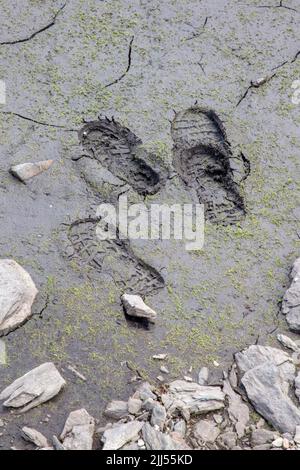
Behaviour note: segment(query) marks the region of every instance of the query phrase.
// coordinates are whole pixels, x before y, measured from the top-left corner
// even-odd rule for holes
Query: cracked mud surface
[[[28,425],[39,429],[48,437],[59,433],[68,413],[73,409],[84,407],[99,420],[109,398],[126,399],[134,387],[129,382],[133,374],[125,362],[153,381],[159,373],[157,363],[151,359],[153,354],[168,352],[169,379],[183,376],[193,366],[192,376],[203,364],[210,367],[215,382],[232,360],[232,353],[254,342],[276,346],[275,333],[287,331],[278,305],[288,284],[290,266],[299,253],[299,195],[300,107],[292,103],[292,82],[300,77],[299,2],[295,0],[242,3],[237,0],[135,1],[70,0],[56,17],[55,24],[46,29],[64,3],[60,1],[2,1],[0,7],[2,25],[0,37],[0,77],[7,85],[7,104],[0,106],[0,182],[1,256],[14,258],[30,273],[40,292],[33,309],[34,315],[26,324],[6,337],[8,364],[0,367],[0,388],[42,362],[53,360],[68,383],[66,389],[52,401],[21,416],[11,414],[1,408],[0,416],[9,422],[0,442],[2,448],[30,446],[20,439],[19,426]],[[174,156],[171,123],[177,114],[194,106],[197,100],[197,106],[215,110],[225,127],[233,158],[243,154],[251,165],[251,173],[244,179],[244,159],[232,158],[233,173],[247,211],[237,223],[226,225],[207,222],[204,250],[189,253],[179,241],[133,242],[131,246],[135,256],[154,268],[164,279],[165,285],[145,299],[158,313],[158,322],[148,330],[126,321],[120,305],[120,286],[80,259],[62,257],[63,239],[73,222],[95,214],[97,203],[126,191],[131,202],[192,202],[194,196],[181,178],[173,175],[155,194],[139,194],[128,182],[130,178],[99,171],[99,159],[86,157],[73,161],[81,152],[77,132],[100,115],[114,118],[142,140],[140,155],[153,168],[170,167]],[[50,170],[23,186],[7,172],[12,164],[55,158]],[[71,363],[88,378],[84,384],[68,370]],[[258,87],[253,86],[237,106],[249,85],[275,73],[274,77]],[[215,359],[221,367],[212,366]]]

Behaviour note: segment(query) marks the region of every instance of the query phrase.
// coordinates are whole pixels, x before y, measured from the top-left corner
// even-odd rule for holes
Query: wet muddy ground
[[[278,3],[274,0],[241,2],[237,0],[187,1],[70,0],[66,2],[38,0],[6,1],[0,2],[0,79],[6,82],[6,105],[0,105],[0,213],[1,225],[0,240],[1,258],[14,258],[30,273],[39,290],[33,317],[23,326],[6,337],[7,366],[0,366],[0,389],[38,364],[52,360],[67,381],[67,388],[52,401],[21,416],[1,410],[0,416],[9,422],[0,441],[2,448],[26,446],[19,435],[19,427],[25,424],[40,430],[48,437],[59,433],[70,410],[84,407],[101,422],[103,407],[110,398],[126,399],[134,386],[129,383],[136,368],[142,376],[154,382],[160,367],[152,358],[153,354],[168,352],[169,378],[182,377],[193,365],[192,377],[205,364],[212,370],[212,381],[216,381],[231,362],[233,352],[255,342],[276,345],[275,333],[288,330],[280,311],[280,301],[287,286],[290,266],[299,253],[299,198],[300,106],[292,103],[292,82],[300,78],[299,32],[300,6],[297,0]],[[68,252],[69,231],[75,221],[94,216],[98,204],[113,197],[112,186],[120,184],[100,172],[97,160],[76,159],[81,152],[77,131],[83,127],[83,120],[96,120],[98,115],[112,117],[128,128],[143,141],[144,158],[158,167],[170,169],[174,154],[171,126],[176,114],[196,104],[216,111],[225,126],[233,157],[243,153],[250,163],[250,174],[239,185],[247,214],[231,226],[206,221],[204,249],[189,253],[180,241],[146,241],[132,243],[133,253],[163,277],[164,285],[147,293],[146,302],[158,312],[157,324],[148,329],[127,321],[120,305],[121,283]],[[154,194],[141,195],[129,183],[126,188],[131,201],[180,203],[193,201],[191,192],[176,175]],[[12,164],[50,159],[56,160],[50,170],[24,185],[7,172]],[[66,367],[74,366],[88,378],[84,383]],[[115,261],[121,280],[128,267]],[[273,77],[258,87],[250,85],[265,76]]]

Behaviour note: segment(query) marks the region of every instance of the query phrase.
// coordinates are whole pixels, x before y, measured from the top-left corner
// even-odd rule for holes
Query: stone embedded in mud
[[[49,362],[41,365],[30,371],[23,376],[14,381],[11,385],[4,389],[0,395],[0,401],[5,400],[2,406],[14,408],[21,408],[19,412],[25,412],[49,400],[58,394],[59,392],[66,383],[56,368],[54,364]]]
[[[241,381],[246,391],[248,397],[255,409],[261,415],[280,432],[287,432],[294,433],[297,425],[300,425],[300,409],[296,407],[287,394],[285,384],[279,369],[273,362],[264,362],[264,363],[247,371],[244,375]]]
[[[31,315],[31,308],[38,291],[29,274],[17,263],[13,260],[7,259],[2,259],[0,262],[0,336],[4,335],[15,329],[26,321]]]
[[[220,387],[216,386],[203,386],[196,383],[187,382],[182,380],[177,380],[170,383],[168,392],[163,397],[163,402],[169,414],[172,414],[178,410],[185,410],[191,414],[198,414],[220,409],[224,407],[224,401],[225,397]]]
[[[127,315],[132,317],[145,319],[153,323],[156,321],[157,313],[145,304],[142,298],[138,295],[127,294],[123,294],[121,298],[124,307]]]
[[[49,444],[45,436],[38,431],[32,428],[27,427],[23,427],[22,430],[22,437],[27,441],[31,442],[39,448],[48,448]]]
[[[209,369],[206,367],[202,367],[199,372],[198,377],[198,383],[201,385],[206,385],[208,381],[209,375]]]
[[[107,406],[104,412],[105,416],[106,416],[113,419],[118,420],[128,415],[128,405],[126,401],[112,400]]]
[[[137,440],[140,432],[144,424],[143,422],[137,421],[133,421],[123,424],[117,424],[113,427],[105,431],[102,438],[102,442],[104,443],[103,450],[117,450],[119,449],[129,442]]]
[[[44,160],[46,161],[41,161],[34,163],[29,162],[12,166],[10,170],[11,174],[16,177],[23,182],[25,182],[29,179],[45,171],[50,168],[50,167],[53,163],[53,160]]]
[[[290,276],[292,281],[290,287],[286,292],[283,299],[282,306],[282,312],[286,315],[286,319],[291,331],[300,332],[300,257],[294,262]]]
[[[60,437],[63,442],[63,447],[67,450],[91,450],[93,445],[93,437],[95,429],[95,422],[93,417],[84,409],[80,409],[70,413],[65,424],[64,428]]]

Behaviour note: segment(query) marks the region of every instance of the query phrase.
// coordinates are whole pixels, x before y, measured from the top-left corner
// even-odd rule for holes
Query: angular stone
[[[165,408],[161,404],[157,403],[153,406],[150,423],[151,422],[152,427],[153,426],[157,425],[161,431],[162,430],[163,430],[166,419],[167,414]]]
[[[185,437],[186,431],[186,424],[184,420],[182,419],[183,420],[179,420],[174,426],[174,431],[179,434],[183,436],[181,437]]]
[[[295,352],[299,352],[299,347],[292,339],[287,336],[282,334],[278,334],[277,337],[278,341],[284,346],[289,349],[293,350]]]
[[[296,370],[292,360],[288,353],[279,349],[260,345],[253,345],[235,355],[235,358],[238,369],[241,376],[254,367],[264,364],[266,362],[271,362],[277,366],[282,381],[287,383],[286,392],[288,389],[288,384],[294,381],[295,370]]]
[[[194,425],[193,430],[194,436],[199,440],[206,442],[212,443],[216,440],[220,433],[220,431],[216,424],[208,420],[200,420]]]
[[[214,386],[202,386],[196,383],[192,383],[181,380],[177,380],[170,383],[168,393],[163,395],[162,398],[164,405],[171,414],[177,410],[185,410],[191,414],[199,414],[220,409],[224,407],[224,395],[220,387]]]
[[[224,381],[223,391],[228,399],[228,414],[230,419],[233,423],[235,427],[237,434],[239,438],[243,437],[244,433],[245,433],[245,429],[249,420],[249,410],[248,406],[244,403],[239,395],[235,393],[230,384],[228,380]]]
[[[27,162],[29,163],[20,164],[12,166],[10,171],[12,175],[16,177],[22,181],[22,182],[26,182],[29,179],[45,171],[50,168],[50,167],[53,163],[53,160],[46,160],[44,161],[40,161],[35,163]]]
[[[27,441],[31,442],[39,448],[46,448],[50,447],[48,442],[45,436],[38,431],[32,428],[27,427],[23,427],[22,430],[22,437]]]
[[[157,317],[157,313],[145,304],[142,298],[138,295],[127,294],[123,294],[121,298],[124,308],[127,314],[132,317],[141,318],[147,319],[150,322],[154,323]]]
[[[5,342],[1,339],[0,340],[0,365],[5,365],[6,363],[6,346]]]
[[[206,385],[208,381],[209,375],[209,369],[206,367],[202,367],[199,372],[198,377],[198,383],[201,385]]]
[[[128,401],[128,411],[129,413],[134,415],[138,414],[141,410],[142,406],[142,401],[139,399],[130,397]]]
[[[30,371],[23,376],[14,381],[11,385],[4,389],[0,395],[0,400],[6,400],[3,404],[3,406],[8,407],[19,408],[23,407],[19,412],[25,412],[49,400],[58,394],[59,392],[66,383],[58,371],[53,363],[45,363]]]
[[[142,382],[138,387],[134,395],[135,398],[139,398],[144,401],[145,400],[146,400],[149,398],[151,398],[155,400],[157,399],[157,397],[153,392],[153,387],[147,382]]]
[[[296,426],[294,438],[295,443],[300,445],[300,426]]]
[[[71,412],[66,421],[64,428],[60,437],[63,442],[63,447],[67,450],[91,450],[93,445],[93,437],[95,429],[95,423],[94,418],[90,416],[88,412],[84,409],[80,409],[75,411]]]
[[[256,446],[268,444],[272,443],[277,436],[278,435],[274,432],[266,429],[257,429],[252,432],[251,439],[252,446]]]
[[[245,388],[247,395],[257,412],[260,414],[280,432],[289,432],[294,433],[296,426],[300,424],[300,410],[294,404],[285,392],[281,377],[279,372],[279,368],[271,362],[265,362],[265,363],[246,372],[242,379],[242,383]]]
[[[237,437],[236,433],[232,431],[227,431],[219,437],[219,441],[222,445],[224,447],[227,449],[231,449],[236,445]]]
[[[190,449],[180,435],[174,435],[177,433],[173,433],[173,438],[167,434],[154,429],[149,423],[145,423],[142,430],[143,439],[148,450],[175,450]]]
[[[286,315],[286,319],[291,331],[300,332],[300,257],[294,262],[290,276],[292,282],[289,288],[286,292],[283,299],[282,306],[282,312]]]
[[[17,328],[30,318],[32,305],[38,292],[29,274],[17,263],[13,260],[7,259],[2,259],[0,262],[0,336],[4,335]]]
[[[300,372],[298,372],[298,374],[295,380],[295,394],[297,397],[300,403]]]
[[[107,405],[107,406],[104,412],[105,416],[113,419],[118,420],[128,415],[128,403],[124,401],[114,400]]]
[[[144,425],[144,423],[139,421],[133,421],[123,424],[118,424],[111,428],[105,431],[102,438],[102,442],[104,442],[103,450],[115,450],[119,449],[129,442],[132,441],[137,440],[139,433]]]

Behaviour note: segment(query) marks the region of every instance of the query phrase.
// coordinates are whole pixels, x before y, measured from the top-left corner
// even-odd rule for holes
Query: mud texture
[[[259,1],[213,0],[207,2],[196,0],[68,0],[65,6],[62,0],[0,0],[0,79],[6,82],[6,104],[0,104],[0,249],[2,258],[13,258],[29,272],[39,291],[30,321],[5,337],[8,364],[0,366],[0,389],[44,362],[53,361],[67,383],[62,393],[48,403],[21,416],[0,408],[0,416],[7,424],[0,431],[1,448],[33,448],[20,437],[20,428],[24,425],[38,429],[50,440],[61,432],[69,412],[83,407],[101,423],[103,410],[110,398],[128,399],[136,385],[131,382],[139,374],[152,382],[160,375],[159,366],[152,358],[153,354],[167,353],[168,381],[191,374],[195,380],[201,366],[209,366],[212,382],[216,383],[230,364],[235,352],[254,343],[278,346],[275,334],[287,332],[287,325],[280,312],[280,302],[289,283],[288,275],[293,261],[299,256],[300,106],[292,103],[292,83],[300,78],[299,0],[286,0],[281,8],[276,0]],[[130,243],[130,258],[119,245],[111,254],[115,264],[126,254],[117,270],[121,284],[116,285],[104,259],[100,269],[86,253],[81,242],[73,244],[68,237],[77,231],[90,234],[93,224],[73,226],[74,222],[96,217],[97,205],[104,201],[116,201],[125,191],[130,203],[192,203],[212,194],[214,187],[219,197],[208,199],[217,208],[215,221],[208,210],[205,228],[205,243],[202,250],[188,253],[180,240],[135,240]],[[164,288],[156,273],[151,282],[157,287],[144,301],[159,314],[155,326],[148,329],[125,319],[120,303],[120,295],[131,276],[126,275],[126,265],[134,277],[136,260],[142,260],[142,276],[148,277],[144,262],[164,278]],[[172,131],[177,118],[195,107],[214,110],[223,126],[213,125],[214,119],[202,117],[212,128],[213,143],[199,134],[199,140],[179,144]],[[136,136],[124,163],[122,152],[112,153],[111,139],[106,152],[100,142],[107,139],[105,132],[87,132],[98,148],[94,155],[78,142],[78,133],[90,122],[104,123],[106,115],[119,143],[126,127]],[[12,165],[54,159],[51,169],[23,185],[8,172]],[[67,368],[73,366],[88,379],[84,383]],[[200,172],[205,176],[205,188],[198,185]],[[190,168],[186,158],[189,154],[193,163]],[[210,149],[208,153],[202,151],[207,143]]]

